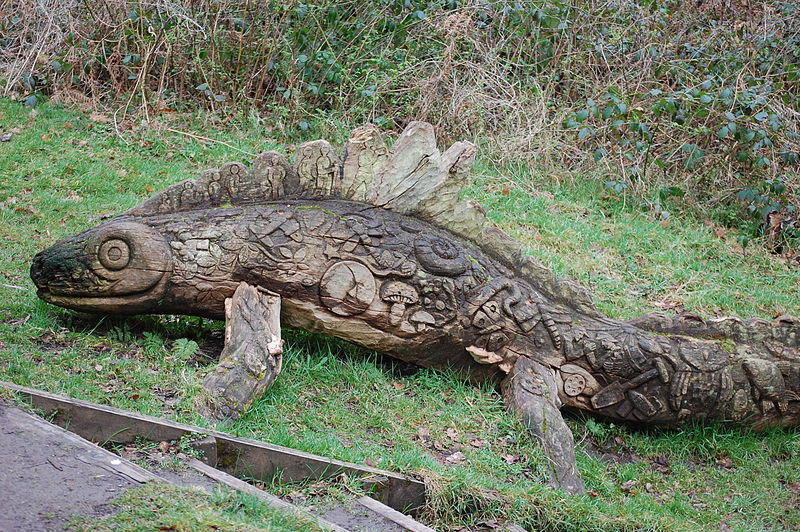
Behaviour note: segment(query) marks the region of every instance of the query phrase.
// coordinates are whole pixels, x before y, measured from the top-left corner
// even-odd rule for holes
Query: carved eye
[[[118,239],[110,239],[105,242],[99,247],[98,254],[98,258],[101,264],[106,268],[110,270],[119,270],[124,268],[129,264],[131,256],[129,245],[124,240]]]

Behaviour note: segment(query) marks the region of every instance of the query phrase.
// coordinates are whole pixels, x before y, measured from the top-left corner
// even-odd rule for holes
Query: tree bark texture
[[[280,296],[266,293],[245,283],[240,283],[232,297],[225,300],[225,345],[218,364],[203,380],[204,391],[198,405],[202,416],[221,420],[237,418],[272,385],[281,370],[282,360],[282,343],[280,325]]]

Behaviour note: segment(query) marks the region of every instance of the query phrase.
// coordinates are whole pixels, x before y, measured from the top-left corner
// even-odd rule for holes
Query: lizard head
[[[29,273],[38,290],[37,295],[47,302],[71,309],[92,312],[108,312],[132,314],[154,312],[165,293],[172,266],[169,245],[159,233],[145,225],[118,218],[73,236],[64,238],[35,256]]]

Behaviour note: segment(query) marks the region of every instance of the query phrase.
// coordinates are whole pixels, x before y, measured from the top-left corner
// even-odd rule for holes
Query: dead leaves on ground
[[[469,448],[478,449],[491,449],[491,442],[478,436],[475,432],[467,432],[463,433],[453,427],[446,427],[437,437],[433,437],[429,429],[425,427],[419,427],[413,438],[421,443],[439,463],[454,465],[460,465],[468,461],[468,457],[464,450]],[[521,458],[515,454],[503,453],[498,455],[509,465],[521,462]],[[502,446],[505,442],[501,441],[497,447]]]

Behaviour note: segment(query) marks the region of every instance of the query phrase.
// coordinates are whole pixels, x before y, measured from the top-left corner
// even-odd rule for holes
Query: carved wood
[[[414,122],[389,149],[374,126],[356,129],[341,156],[324,140],[301,145],[293,165],[275,151],[259,155],[251,169],[234,162],[172,186],[115,219],[55,244],[35,257],[30,273],[45,301],[79,310],[122,313],[175,313],[225,318],[225,302],[243,282],[281,297],[281,324],[341,338],[422,366],[457,369],[475,379],[501,380],[511,372],[504,387],[511,409],[521,414],[535,434],[543,414],[558,427],[558,403],[620,420],[666,425],[704,418],[731,420],[760,428],[772,425],[796,425],[800,419],[800,321],[787,316],[771,321],[650,315],[628,322],[609,319],[597,311],[588,292],[573,281],[560,279],[522,251],[522,246],[496,228],[485,227],[485,212],[475,201],[458,199],[475,155],[474,145],[461,142],[440,154],[430,125]],[[556,463],[555,474],[568,489],[579,485],[568,472],[575,462],[566,450],[572,445],[564,427],[539,436]],[[522,367],[537,374],[549,399],[513,384]],[[550,436],[559,435],[562,450]]]
[[[225,345],[220,357],[220,363],[203,379],[204,392],[197,407],[203,416],[221,420],[237,418],[272,385],[281,370],[283,341],[280,332],[280,296],[263,292],[243,282],[237,288],[232,297],[225,300]]]
[[[560,413],[561,403],[554,370],[526,357],[520,357],[509,375],[502,382],[503,393],[509,409],[519,415],[524,424],[540,442],[550,462],[550,478],[553,485],[574,494],[586,492],[576,462],[573,436]]]

